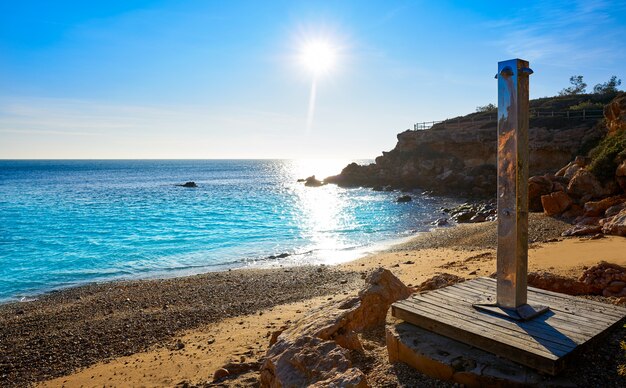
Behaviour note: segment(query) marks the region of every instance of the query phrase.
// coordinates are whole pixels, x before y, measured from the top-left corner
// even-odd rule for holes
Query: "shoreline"
[[[495,250],[492,245],[495,234],[495,223],[464,224],[420,234],[409,241],[346,263],[333,266],[288,267],[269,269],[241,269],[166,279],[107,282],[72,288],[49,294],[34,302],[0,305],[0,338],[7,339],[0,342],[0,382],[10,387],[45,381],[44,386],[81,385],[93,386],[138,384],[145,381],[152,385],[173,385],[184,379],[193,383],[210,381],[213,372],[227,362],[243,357],[249,360],[260,359],[267,348],[270,333],[330,299],[342,298],[359,290],[366,274],[378,267],[388,268],[406,284],[416,286],[433,275],[444,272],[466,277],[487,276],[495,270]],[[536,213],[531,216],[531,234],[542,237],[531,245],[529,267],[570,275],[578,272],[583,265],[604,259],[600,256],[588,257],[589,252],[613,252],[613,259],[620,259],[619,252],[626,251],[626,239],[614,237],[595,240],[555,237],[559,229],[569,225]],[[561,262],[562,252],[573,257],[571,261]]]
[[[430,233],[439,228],[434,227],[425,231],[417,231],[413,235],[382,240],[367,245],[357,246],[336,250],[329,250],[328,256],[342,252],[355,252],[350,258],[342,260],[332,260],[332,262],[323,262],[299,263],[291,262],[289,258],[305,255],[316,250],[299,253],[289,253],[287,257],[276,263],[269,263],[268,257],[257,259],[248,263],[243,260],[211,266],[192,267],[181,269],[155,271],[152,275],[135,277],[131,275],[108,279],[97,280],[87,280],[73,284],[53,287],[2,299],[0,299],[0,308],[5,305],[15,303],[27,303],[37,301],[49,295],[66,292],[78,288],[100,285],[129,282],[153,281],[184,278],[214,273],[220,273],[238,270],[257,270],[291,268],[315,266],[339,266],[343,264],[358,260],[369,255],[380,253],[393,248],[407,243],[421,235]],[[459,225],[452,223],[451,229]],[[317,249],[318,252],[324,249]],[[274,255],[278,256],[283,252]],[[216,268],[210,270],[207,268]]]

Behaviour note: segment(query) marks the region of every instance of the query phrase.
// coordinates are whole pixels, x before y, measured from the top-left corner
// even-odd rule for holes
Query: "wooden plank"
[[[552,313],[548,312],[543,317],[539,317],[534,320],[523,322],[527,324],[533,325],[533,322],[537,322],[541,323],[544,322],[551,325],[565,328],[575,333],[588,332],[592,334],[598,331],[604,330],[609,325],[606,323],[599,323],[587,318],[576,317],[558,311],[552,310]],[[464,300],[469,304],[471,303],[467,301],[467,297],[462,293],[465,291],[459,288],[448,292],[453,296],[460,300]],[[447,294],[447,292],[443,292],[443,294]]]
[[[598,306],[592,303],[587,303],[586,299],[571,297],[566,298],[562,297],[557,297],[533,292],[528,294],[532,303],[539,303],[546,304],[555,310],[568,314],[586,317],[591,319],[603,321],[607,323],[611,323],[616,319],[620,319],[623,317],[611,310],[612,305],[603,305]],[[469,291],[479,289],[493,298],[492,292],[495,293],[495,289],[492,289],[490,284],[483,284],[485,283],[471,281],[471,282],[458,283],[456,286]]]
[[[597,307],[603,310],[603,312],[620,319],[626,316],[626,308],[596,301],[588,299],[580,298],[566,294],[558,293],[534,287],[528,287],[528,290],[540,294],[555,298],[557,300],[563,300],[563,299]],[[496,280],[486,277],[480,277],[471,281],[478,280],[482,284],[496,284]]]
[[[565,361],[573,352],[579,351],[582,345],[592,343],[607,330],[620,324],[626,316],[626,309],[598,302],[529,287],[529,302],[548,305],[553,312],[541,320],[520,322],[478,311],[470,304],[485,300],[488,295],[495,303],[496,281],[489,278],[479,278],[464,283],[416,295],[392,305],[392,313],[395,317],[437,333],[493,353],[519,363],[553,375],[562,369]]]
[[[467,319],[483,321],[495,327],[502,328],[505,332],[510,331],[521,333],[524,337],[533,336],[545,340],[575,347],[579,343],[586,341],[589,336],[571,329],[564,329],[558,328],[549,323],[531,321],[527,322],[519,322],[485,313],[474,308],[468,304],[464,306],[458,304],[452,308],[457,312],[466,316]],[[428,300],[428,303],[433,304],[442,303],[437,301],[444,299],[449,300],[447,296],[441,295],[435,296],[425,296],[424,299]],[[559,336],[565,337],[559,339]]]
[[[427,309],[423,306],[405,306],[393,305],[398,309],[406,311],[417,316],[424,317],[442,322],[455,328],[461,333],[469,332],[486,338],[505,343],[518,349],[521,349],[531,354],[535,354],[541,357],[548,359],[555,360],[571,352],[571,349],[567,350],[557,350],[553,351],[545,349],[537,344],[515,336],[511,333],[504,333],[496,332],[498,338],[495,339],[493,328],[483,322],[477,322],[469,320],[456,319],[451,315],[444,313],[435,313]]]
[[[554,293],[547,294],[543,292],[539,292],[534,290],[528,294],[532,303],[538,303],[545,304],[556,310],[579,317],[584,317],[602,321],[612,325],[615,319],[620,319],[626,316],[626,309],[620,308],[615,308],[619,306],[611,305],[576,297]],[[473,279],[470,286],[467,282],[456,284],[464,289],[473,288],[478,288],[486,292],[490,292],[492,284],[495,284],[495,281],[489,283],[481,282],[475,282]],[[495,287],[492,292],[495,293]]]
[[[609,320],[605,323],[604,319],[600,321],[597,317],[591,318],[586,317],[581,314],[575,315],[570,312],[563,312],[558,310],[557,306],[549,305],[553,311],[553,315],[546,319],[556,326],[569,328],[575,332],[589,332],[589,334],[594,334],[598,331],[604,330],[609,326],[614,323],[614,320]],[[455,284],[455,288],[449,287],[437,291],[444,293],[456,294],[455,293],[463,294],[458,296],[461,300],[465,295],[465,301],[472,296],[472,301],[467,303],[480,301],[480,298],[475,298],[473,293],[470,290],[460,286],[458,288]],[[541,304],[548,304],[544,301],[541,301]],[[532,303],[532,295],[529,294]]]
[[[398,308],[395,304],[392,307],[392,315],[397,318],[434,332],[498,355],[502,355],[511,360],[549,374],[554,375],[563,368],[563,358],[552,359],[548,357],[543,357],[531,352],[528,352],[510,343],[504,338],[500,338],[496,339],[486,336],[459,329],[447,323],[408,311],[402,308]]]
[[[588,333],[581,332],[578,327],[563,327],[564,325],[559,325],[552,321],[539,321],[535,320],[531,321],[521,322],[514,321],[503,317],[494,316],[477,310],[468,302],[456,296],[443,293],[439,293],[436,295],[420,295],[420,300],[427,300],[432,304],[441,304],[442,300],[452,304],[455,310],[466,315],[468,319],[482,320],[492,325],[538,337],[550,341],[556,341],[555,334],[555,329],[568,338],[561,339],[560,343],[567,344],[574,340],[582,343],[600,330],[594,330]]]
[[[544,340],[542,343],[523,331],[517,330],[510,330],[505,327],[492,324],[488,322],[445,309],[429,303],[423,303],[421,304],[404,304],[398,305],[398,307],[405,308],[416,313],[434,318],[443,320],[460,328],[470,330],[476,333],[480,333],[488,337],[493,337],[494,335],[505,336],[512,343],[519,347],[528,347],[533,352],[538,354],[562,356],[570,352],[576,347],[575,343],[569,344]]]

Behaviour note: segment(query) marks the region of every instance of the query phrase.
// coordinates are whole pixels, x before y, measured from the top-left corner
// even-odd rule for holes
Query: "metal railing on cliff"
[[[495,122],[497,116],[495,112],[487,115],[484,113],[477,117],[448,119],[439,121],[428,121],[415,123],[412,130],[416,131],[429,129],[436,125],[438,129],[462,128],[467,127],[482,126],[491,122]],[[589,110],[587,109],[575,110],[553,111],[530,109],[530,118],[545,118],[552,117],[556,118],[575,119],[583,120],[598,119],[603,117],[603,110]]]

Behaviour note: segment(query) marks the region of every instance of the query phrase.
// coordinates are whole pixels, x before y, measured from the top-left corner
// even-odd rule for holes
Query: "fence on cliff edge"
[[[428,121],[415,123],[412,131],[427,130],[438,124],[438,129],[462,128],[466,127],[481,126],[488,123],[496,121],[497,114],[495,112],[487,117],[482,116],[479,118],[456,118],[437,121]],[[594,119],[598,119],[603,117],[603,110],[589,110],[585,109],[579,110],[551,111],[531,109],[529,118],[545,118],[552,117],[556,118],[575,119],[585,120]]]

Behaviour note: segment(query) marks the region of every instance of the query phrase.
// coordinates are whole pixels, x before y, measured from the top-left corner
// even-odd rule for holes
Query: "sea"
[[[456,204],[452,198],[432,196],[416,191],[410,203],[396,203],[399,192],[379,192],[364,188],[345,189],[332,185],[308,187],[296,180],[315,174],[321,178],[339,173],[351,160],[1,160],[0,165],[0,302],[32,300],[42,293],[92,282],[181,276],[233,268],[333,264],[349,261],[430,229],[432,221],[442,216],[440,208]],[[176,186],[194,180],[198,188]]]

